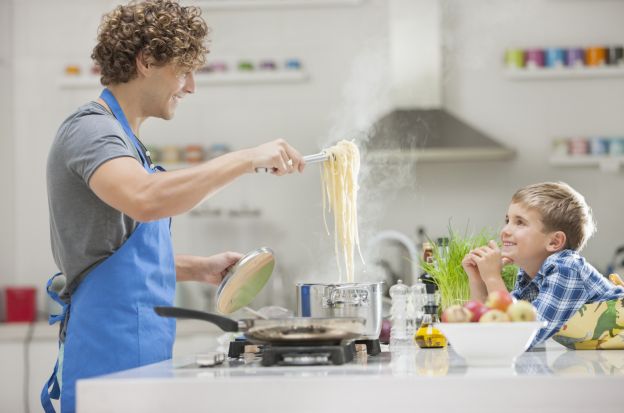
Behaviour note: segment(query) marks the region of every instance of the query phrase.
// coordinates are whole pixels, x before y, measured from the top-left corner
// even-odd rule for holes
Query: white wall
[[[624,222],[621,217],[624,203],[622,174],[601,173],[597,168],[569,169],[552,167],[548,163],[552,139],[561,136],[624,136],[624,78],[609,78],[522,82],[512,82],[505,78],[501,69],[504,50],[508,47],[582,46],[624,43],[624,26],[620,23],[624,12],[624,1],[567,1],[533,0],[519,2],[511,0],[491,1],[481,0],[466,2],[450,0],[446,9],[446,24],[447,66],[445,70],[445,101],[450,109],[508,145],[518,149],[518,158],[512,162],[479,166],[476,170],[470,165],[440,171],[440,167],[431,168],[431,172],[454,188],[458,197],[467,202],[465,216],[476,224],[496,224],[503,221],[506,204],[515,189],[525,184],[547,180],[564,180],[581,192],[593,209],[598,226],[598,233],[589,243],[584,253],[598,268],[605,268],[617,246],[624,244]],[[427,196],[427,202],[441,203],[437,197]],[[471,192],[478,195],[477,199],[470,199]]]
[[[527,183],[551,179],[564,179],[584,193],[595,211],[600,231],[585,252],[598,267],[605,266],[614,247],[623,241],[619,215],[624,199],[617,190],[623,176],[603,174],[597,170],[563,170],[546,164],[553,135],[624,134],[621,113],[624,96],[622,79],[609,79],[542,82],[511,82],[502,77],[501,56],[505,47],[558,44],[623,43],[624,27],[615,20],[624,13],[624,3],[617,1],[585,2],[478,0],[466,2],[451,0],[445,10],[445,104],[455,113],[483,131],[517,149],[518,158],[506,162],[363,166],[361,216],[361,233],[363,245],[378,229],[398,229],[413,237],[416,226],[425,225],[432,236],[444,235],[450,218],[457,229],[500,226],[509,197],[516,188]],[[300,57],[310,75],[310,82],[299,84],[201,87],[181,105],[174,121],[149,120],[142,131],[143,138],[152,145],[226,142],[238,149],[279,137],[286,138],[306,154],[315,152],[334,139],[359,136],[374,115],[386,108],[387,12],[384,0],[370,0],[357,7],[218,11],[204,12],[213,32],[211,59]],[[111,6],[111,1],[59,1],[27,0],[13,3],[15,17],[14,42],[15,95],[13,99],[14,139],[2,144],[14,147],[14,179],[15,213],[7,212],[15,226],[11,255],[1,265],[12,269],[16,282],[40,285],[56,269],[50,254],[45,175],[47,150],[61,121],[80,104],[97,96],[99,89],[59,90],[57,81],[66,63],[88,63],[100,15]],[[303,175],[280,178],[262,175],[244,177],[209,200],[207,206],[234,208],[245,206],[263,209],[261,219],[178,217],[174,224],[174,241],[178,252],[208,254],[225,249],[248,250],[264,244],[276,249],[278,270],[256,304],[277,303],[292,304],[293,280],[337,280],[331,239],[323,234],[318,167],[312,166]],[[202,300],[214,292],[193,287],[180,295]],[[73,24],[65,24],[69,12]]]
[[[0,0],[0,91],[0,135],[0,192],[2,196],[0,203],[0,286],[10,283],[15,281],[14,243],[15,239],[14,212],[15,202],[14,189],[15,185],[14,172],[14,154],[13,119],[13,84],[12,55],[13,46],[12,41],[12,24],[13,24],[11,3],[7,0]]]

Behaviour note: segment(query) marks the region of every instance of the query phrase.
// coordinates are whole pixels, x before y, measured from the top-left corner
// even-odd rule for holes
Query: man
[[[42,391],[42,403],[46,411],[54,411],[50,398],[60,398],[62,412],[75,411],[75,380],[158,362],[171,357],[175,328],[174,321],[156,316],[153,306],[172,305],[176,281],[197,280],[218,284],[229,267],[242,258],[240,253],[226,252],[209,257],[174,256],[171,244],[169,217],[186,212],[210,195],[242,175],[265,167],[278,176],[303,170],[304,162],[299,152],[282,140],[227,154],[192,168],[165,173],[153,165],[149,153],[140,140],[140,126],[149,117],[172,119],[180,101],[195,90],[194,71],[203,64],[207,50],[204,44],[208,29],[197,7],[183,7],[173,0],[150,0],[118,7],[103,18],[92,57],[101,69],[101,82],[106,87],[98,100],[83,105],[61,125],[49,154],[47,176],[53,255],[67,281],[60,297],[50,287],[54,278],[48,282],[48,292],[63,305],[64,312],[50,321],[61,321],[59,357],[52,376]]]

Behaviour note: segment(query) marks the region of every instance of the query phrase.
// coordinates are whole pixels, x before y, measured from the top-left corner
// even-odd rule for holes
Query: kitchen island
[[[77,388],[79,413],[116,412],[246,412],[296,413],[311,412],[466,412],[580,412],[621,413],[624,409],[624,400],[620,396],[624,388],[624,350],[596,351],[570,351],[549,340],[545,346],[523,354],[513,366],[489,367],[469,367],[450,348],[423,350],[413,347],[383,352],[376,356],[358,356],[353,362],[339,366],[284,366],[262,367],[258,359],[232,360],[215,367],[198,368],[195,356],[182,357],[119,373],[80,381]]]

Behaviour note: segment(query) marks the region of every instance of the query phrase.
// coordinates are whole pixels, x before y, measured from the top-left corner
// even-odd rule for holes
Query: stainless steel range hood
[[[514,156],[514,151],[502,145],[460,119],[443,109],[396,109],[377,121],[367,145],[367,149],[370,159],[410,159],[419,161],[494,160],[508,159]]]
[[[507,159],[514,155],[514,151],[501,144],[445,109],[442,100],[442,51],[441,36],[442,16],[440,0],[388,0],[389,42],[392,81],[391,98],[393,110],[380,118],[374,126],[367,146],[369,159],[403,158],[424,161],[487,160]]]

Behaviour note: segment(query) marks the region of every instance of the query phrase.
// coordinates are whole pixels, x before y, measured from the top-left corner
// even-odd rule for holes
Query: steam
[[[392,200],[408,191],[415,195],[416,180],[414,171],[415,166],[411,161],[384,160],[374,156],[369,150],[369,142],[372,138],[386,140],[400,138],[378,130],[376,122],[393,109],[390,94],[391,83],[387,39],[383,39],[367,43],[370,46],[353,60],[349,77],[341,93],[341,105],[332,117],[333,125],[325,142],[321,142],[321,147],[328,147],[343,139],[354,140],[361,152],[361,167],[359,179],[358,207],[359,235],[362,250],[365,260],[372,261],[363,266],[357,253],[355,261],[356,281],[379,281],[379,269],[373,259],[369,260],[370,252],[368,242],[376,233],[383,229],[380,223],[386,213],[385,208],[392,204]],[[319,282],[338,282],[338,273],[333,243],[326,243],[328,238],[324,237],[320,257],[316,260],[313,278]],[[418,141],[416,135],[401,130],[402,147],[413,148]],[[329,221],[328,226],[333,227]]]

